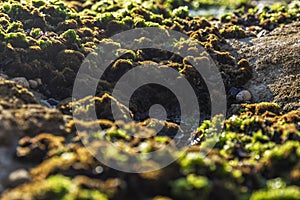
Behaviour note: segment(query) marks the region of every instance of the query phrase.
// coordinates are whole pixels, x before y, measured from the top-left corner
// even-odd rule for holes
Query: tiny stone
[[[243,90],[239,92],[236,96],[236,100],[239,102],[246,102],[250,101],[252,97],[251,93],[247,90]]]
[[[14,81],[16,84],[17,84],[25,88],[29,88],[30,87],[29,83],[25,77],[16,77],[10,80]]]
[[[16,187],[18,185],[22,184],[31,180],[31,177],[28,171],[24,169],[19,169],[15,171],[14,171],[11,173],[9,175],[7,179],[6,185],[10,187]]]
[[[42,80],[39,78],[35,79],[36,82],[37,80],[38,85],[42,85]]]
[[[29,82],[28,80],[29,84],[32,89],[36,89],[38,86],[38,82],[35,80],[29,80]]]

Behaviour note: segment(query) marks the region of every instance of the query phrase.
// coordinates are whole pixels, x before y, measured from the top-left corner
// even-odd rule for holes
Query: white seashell
[[[28,81],[31,88],[34,89],[38,87],[38,82],[34,80],[30,80]]]
[[[239,102],[245,102],[250,101],[252,97],[251,93],[247,90],[243,90],[239,92],[236,96],[236,100]]]
[[[15,82],[17,84],[25,88],[29,88],[30,87],[29,83],[25,77],[17,77],[10,79]]]

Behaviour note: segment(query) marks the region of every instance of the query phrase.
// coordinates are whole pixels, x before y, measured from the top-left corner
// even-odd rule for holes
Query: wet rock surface
[[[253,95],[253,99],[255,102],[268,101],[272,101],[277,103],[282,106],[284,111],[299,110],[299,76],[300,72],[298,67],[300,63],[300,22],[295,22],[295,23],[277,28],[261,38],[247,38],[243,40],[230,40],[229,42],[238,56],[238,57],[247,58],[254,67],[253,77],[244,87],[250,91]]]

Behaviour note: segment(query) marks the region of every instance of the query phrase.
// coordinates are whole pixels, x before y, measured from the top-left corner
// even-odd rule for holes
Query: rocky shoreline
[[[269,199],[299,199],[300,195],[300,74],[300,2],[278,3],[262,8],[255,7],[245,0],[234,6],[237,10],[218,18],[189,17],[189,9],[197,9],[196,1],[149,1],[141,2],[85,1],[50,1],[36,0],[23,3],[15,1],[0,2],[0,119],[0,187],[1,199],[156,199],[250,199],[254,200]],[[219,116],[209,119],[210,108],[209,95],[205,82],[197,73],[188,60],[164,51],[122,49],[123,56],[110,65],[97,86],[96,97],[89,96],[75,101],[72,97],[72,90],[77,71],[87,55],[94,51],[97,45],[118,46],[117,42],[107,39],[116,33],[141,27],[156,27],[180,32],[192,38],[206,50],[215,63],[222,76],[227,98],[227,116]],[[171,93],[159,87],[145,87],[146,94],[137,94],[131,106],[127,107],[111,95],[112,88],[124,73],[140,65],[148,63],[162,65],[174,69],[190,82],[196,93],[202,115],[200,126],[188,132],[180,128],[178,118],[178,105]],[[129,152],[144,154],[166,147],[170,149],[166,152],[171,158],[176,133],[180,133],[187,146],[182,149],[179,158],[169,166],[152,172],[132,174],[115,170],[98,161],[86,148],[76,131],[77,127],[103,127],[104,132],[92,134],[98,140],[93,144],[97,150],[107,148],[106,159],[113,162],[116,157],[119,162],[131,160]],[[169,120],[149,119],[149,107],[155,103],[158,97],[170,113]],[[119,113],[129,113],[135,121],[128,123],[113,120],[110,102],[116,103]],[[75,111],[86,117],[94,109],[99,119],[91,122],[75,120],[72,115]],[[172,44],[193,54],[195,48],[176,41]],[[217,133],[218,140],[213,148],[209,149],[209,137]],[[105,141],[113,142],[120,151],[111,153]],[[203,62],[208,56],[204,54],[192,57],[194,62]],[[145,158],[144,167],[158,165],[153,160]],[[135,42],[139,43],[148,42],[145,37]],[[163,127],[157,135],[154,130],[158,127]],[[90,75],[86,80],[95,80]]]

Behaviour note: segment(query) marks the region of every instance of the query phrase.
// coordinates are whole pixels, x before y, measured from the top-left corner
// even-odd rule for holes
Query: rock
[[[7,80],[9,78],[6,74],[0,73],[0,77]]]
[[[227,112],[227,116],[231,116],[235,114],[236,116],[238,114],[241,109],[241,104],[231,104],[231,105]]]
[[[29,104],[36,103],[36,101],[32,93],[30,92],[26,89],[17,84],[12,81],[5,80],[1,78],[0,79],[0,105],[3,105],[6,109],[9,108],[15,108],[19,107],[24,104]]]
[[[46,108],[40,105],[27,105],[25,106],[24,106],[20,109],[12,112],[12,113],[15,117],[15,119],[19,129],[23,130],[27,135],[32,136],[44,132],[52,133],[55,135],[60,135],[65,133],[65,130],[63,117],[61,113],[57,110],[51,109]]]
[[[25,165],[27,164],[17,161],[14,157],[14,152],[15,146],[11,147],[3,146],[0,143],[0,169],[1,167],[0,176],[0,194],[6,186],[8,182],[8,177],[7,179],[8,174],[15,170],[16,169],[20,168],[24,168],[29,167]],[[13,133],[5,132],[11,134]],[[17,141],[18,140],[14,141],[17,142]]]
[[[10,147],[15,145],[18,138],[21,134],[21,131],[18,130],[14,125],[14,124],[13,120],[8,119],[11,117],[13,117],[11,114],[11,113],[1,110],[2,112],[0,116],[0,118],[1,116],[0,127],[2,131],[0,131],[0,147],[6,146],[4,147]],[[4,130],[6,131],[3,131]]]
[[[236,97],[237,94],[243,90],[244,89],[233,87],[231,87],[228,92],[228,94],[232,97]]]
[[[133,115],[131,111],[128,107],[124,105],[112,96],[106,93],[99,97],[95,97],[89,96],[79,100],[71,103],[70,107],[76,108],[72,111],[76,117],[75,118],[78,116],[82,119],[86,120],[90,119],[93,115],[89,114],[92,112],[96,112],[98,119],[106,119],[112,121],[118,120],[122,120],[127,121],[132,119]],[[110,106],[115,106],[115,112],[112,112],[112,107]]]
[[[35,79],[36,82],[37,80],[38,85],[42,85],[42,80],[39,78]]]
[[[138,123],[139,125],[144,126],[148,128],[150,128],[156,131],[157,135],[166,135],[172,138],[177,137],[178,137],[184,134],[183,130],[180,127],[180,126],[174,123],[156,119],[151,118],[151,119],[144,120],[143,122]]]
[[[296,109],[300,109],[300,94],[299,89],[300,81],[299,77],[300,71],[299,64],[300,66],[300,22],[295,22],[275,29],[268,34],[257,38],[249,38],[241,40],[231,39],[233,40],[226,40],[237,54],[238,59],[243,58],[249,60],[251,65],[253,65],[253,76],[251,80],[242,87],[247,90],[252,94],[253,102],[263,102],[265,101],[278,103],[283,109],[286,112]]]
[[[12,143],[9,141],[13,141],[20,136],[24,135],[30,136],[34,136],[43,132],[52,133],[55,135],[60,135],[65,133],[64,121],[63,116],[58,110],[52,109],[47,108],[37,104],[30,104],[28,105],[23,105],[19,108],[11,109],[4,109],[0,108],[0,119],[1,117],[0,125],[0,145],[6,140],[10,140],[5,143]],[[2,132],[1,130],[6,130]],[[8,138],[12,137],[12,139]]]
[[[81,52],[72,50],[70,49],[65,49],[57,53],[56,67],[60,70],[62,70],[67,67],[73,70],[78,70],[79,66],[80,68],[81,63],[84,58],[84,56]]]
[[[27,170],[23,169],[19,169],[9,174],[5,183],[3,184],[7,187],[15,187],[26,182],[29,182],[31,180],[31,176]]]
[[[64,137],[59,136],[55,136],[51,134],[42,133],[32,138],[26,136],[20,139],[18,143],[18,147],[16,153],[17,157],[22,159],[22,161],[28,161],[31,163],[38,163],[42,162],[45,157],[50,149],[53,148],[52,152],[59,149],[63,148],[63,142],[65,141]]]
[[[25,77],[16,77],[10,80],[14,81],[16,84],[17,84],[25,88],[29,88],[30,86],[30,84],[29,83]]]
[[[23,136],[34,136],[44,132],[51,133],[54,135],[60,135],[65,133],[64,121],[63,117],[59,111],[52,109],[48,109],[39,105],[29,104],[31,105],[26,105],[23,101],[18,99],[10,93],[5,92],[5,88],[0,83],[0,154],[0,194],[3,188],[6,183],[10,188],[16,186],[28,180],[27,174],[21,171],[16,174],[12,174],[10,178],[11,180],[5,183],[5,178],[11,171],[20,168],[27,168],[28,163],[21,162],[15,159],[15,154],[18,144],[18,140]],[[16,99],[20,105],[16,105],[7,101],[6,99],[1,97],[2,92],[12,96],[8,99]],[[15,85],[8,81],[10,87]],[[10,90],[14,90],[13,86]]]
[[[247,90],[243,90],[239,92],[236,96],[236,100],[239,102],[246,102],[250,101],[252,97],[251,93]]]
[[[35,80],[30,80],[28,81],[30,86],[32,89],[36,89],[38,86],[39,85],[37,81]]]

